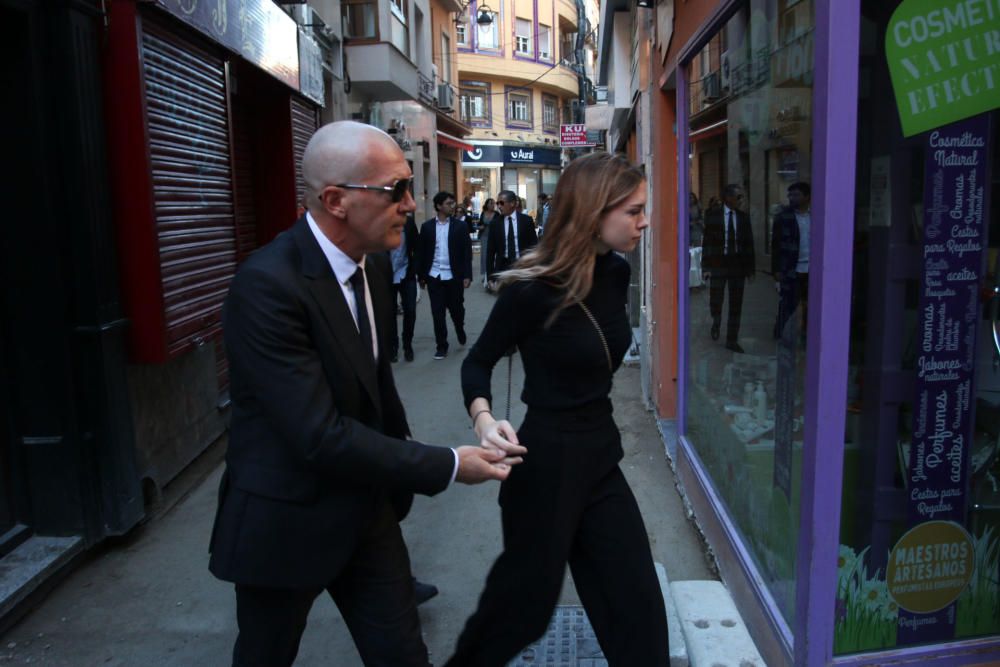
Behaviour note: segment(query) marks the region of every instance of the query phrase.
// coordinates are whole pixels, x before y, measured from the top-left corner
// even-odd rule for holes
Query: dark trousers
[[[642,518],[633,495],[617,464],[621,456],[620,437],[610,414],[580,418],[593,426],[584,432],[565,420],[538,419],[530,410],[518,438],[531,452],[502,485],[500,496],[504,550],[491,569],[476,612],[468,620],[447,667],[502,667],[545,632],[559,597],[567,563],[602,650],[611,667],[666,667],[669,663],[666,614]]]
[[[799,330],[800,335],[804,336],[806,331],[808,310],[808,291],[809,273],[795,273],[793,278],[789,280],[783,280],[779,285],[779,306],[774,335],[775,339],[780,337],[788,321],[798,309],[800,313],[801,328]]]
[[[729,299],[726,338],[726,343],[734,343],[738,341],[745,281],[745,274],[721,269],[711,271],[710,284],[710,312],[714,327],[721,327],[722,309],[726,287],[728,286]]]
[[[456,333],[462,332],[464,336],[464,319],[465,315],[464,302],[464,290],[463,281],[459,279],[443,280],[429,277],[427,281],[427,290],[430,301],[436,345],[438,349],[447,350],[448,346],[447,330],[445,316],[446,309],[451,317]]]
[[[393,284],[394,304],[398,302],[402,304],[403,315],[402,340],[403,349],[411,349],[413,339],[416,315],[416,295],[417,286],[415,278],[409,278]],[[397,353],[400,348],[397,315],[392,318],[390,333],[391,339],[391,350]]]
[[[410,571],[409,559],[396,516],[386,499],[378,509],[366,533],[362,535],[346,568],[325,589],[340,609],[364,664],[370,667],[429,667],[428,654],[422,638]],[[324,589],[290,590],[252,587],[236,584],[238,632],[232,663],[238,667],[275,667],[293,665],[308,614],[314,601]]]

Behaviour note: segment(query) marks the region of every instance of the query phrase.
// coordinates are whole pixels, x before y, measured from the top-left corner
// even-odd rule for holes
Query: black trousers
[[[729,298],[726,337],[726,343],[734,343],[738,342],[745,282],[746,276],[741,272],[720,269],[711,272],[710,283],[710,312],[714,327],[721,327],[722,309],[726,287],[728,286]]]
[[[436,345],[438,349],[448,350],[448,344],[447,329],[445,317],[446,310],[450,315],[456,332],[464,332],[464,320],[465,316],[464,301],[464,288],[463,281],[459,279],[443,280],[429,277],[427,281],[427,290],[430,301]]]
[[[416,314],[416,295],[417,286],[415,278],[409,278],[393,284],[394,304],[398,302],[402,304],[403,315],[402,340],[403,350],[412,348]],[[393,315],[390,332],[391,340],[391,350],[398,352],[400,345],[398,326],[398,317]]]
[[[491,569],[476,611],[468,620],[447,667],[501,667],[545,633],[559,597],[567,563],[602,650],[611,667],[666,667],[669,663],[666,613],[648,542],[646,530],[633,495],[617,464],[621,457],[620,436],[610,414],[581,416],[579,421],[541,416],[529,411],[518,438],[531,452],[502,485],[500,494],[504,550]]]
[[[429,667],[428,653],[422,637],[413,588],[408,554],[395,514],[386,498],[380,505],[367,532],[361,537],[347,566],[325,589],[340,609],[364,664],[370,667]],[[239,667],[275,667],[293,665],[311,606],[324,588],[298,590],[270,589],[236,584],[238,632],[232,664]]]
[[[808,291],[809,273],[795,273],[793,278],[782,281],[779,285],[779,306],[774,335],[775,338],[779,338],[787,322],[799,308],[801,313],[800,319],[801,327],[799,331],[800,335],[804,335],[806,330],[808,310]]]

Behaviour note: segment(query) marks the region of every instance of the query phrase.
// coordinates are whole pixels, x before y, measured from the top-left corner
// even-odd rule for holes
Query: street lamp
[[[493,17],[494,11],[486,4],[484,3],[478,7],[476,21],[477,25],[484,27],[492,25],[494,21]],[[462,5],[462,9],[457,15],[455,19],[456,26],[462,23],[461,15],[464,15],[472,1],[470,0]]]

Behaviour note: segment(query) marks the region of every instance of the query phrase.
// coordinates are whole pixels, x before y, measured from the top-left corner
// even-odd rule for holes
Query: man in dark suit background
[[[491,225],[488,246],[487,268],[490,282],[496,281],[496,274],[508,268],[527,251],[537,244],[538,239],[532,218],[517,211],[520,199],[513,191],[505,190],[497,195],[497,209],[501,216],[496,224]]]
[[[742,186],[731,184],[725,187],[722,206],[711,209],[705,213],[702,264],[704,279],[710,283],[710,311],[712,319],[711,338],[717,340],[720,334],[723,302],[727,285],[729,297],[727,324],[726,348],[739,353],[745,352],[738,341],[745,281],[755,279],[755,255],[752,230],[749,217],[741,210],[744,198]]]
[[[426,287],[430,300],[436,344],[435,359],[442,359],[447,356],[448,346],[445,312],[450,314],[459,344],[463,345],[467,342],[464,326],[464,290],[471,286],[472,272],[472,251],[471,238],[466,223],[453,217],[456,201],[454,195],[448,192],[438,192],[432,200],[438,216],[425,222],[420,229],[419,266],[418,276],[422,288]]]
[[[807,182],[796,182],[787,187],[789,206],[778,212],[773,219],[771,265],[773,276],[779,296],[779,307],[773,336],[778,339],[786,323],[797,308],[801,307],[801,326],[800,333],[804,336],[807,319],[807,303],[808,291],[811,188]]]
[[[392,284],[394,295],[393,302],[400,301],[403,320],[402,331],[402,344],[405,360],[411,362],[415,359],[412,345],[416,315],[417,277],[419,235],[413,214],[408,213],[403,231],[401,244],[390,252],[390,259],[392,267]],[[397,362],[400,343],[396,316],[391,319],[391,362]]]
[[[398,145],[384,132],[361,123],[339,122],[322,127],[308,143],[301,168],[307,185],[308,214],[241,265],[232,283],[222,316],[230,370],[232,411],[228,449],[211,543],[210,571],[235,586],[239,632],[233,652],[233,665],[292,665],[313,600],[325,589],[337,604],[365,665],[425,667],[429,664],[417,614],[408,556],[392,503],[408,493],[437,494],[455,480],[468,483],[504,478],[517,457],[479,447],[444,448],[404,440],[409,433],[405,412],[394,385],[385,333],[393,316],[385,252],[399,244],[406,213],[416,209],[409,187],[413,175]]]

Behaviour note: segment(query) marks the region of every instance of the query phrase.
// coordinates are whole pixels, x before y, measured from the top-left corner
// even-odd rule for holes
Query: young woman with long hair
[[[570,163],[559,180],[546,230],[538,246],[500,276],[501,291],[482,333],[462,365],[462,383],[465,402],[482,446],[491,449],[518,442],[529,450],[500,489],[504,550],[490,571],[477,611],[469,618],[448,667],[502,666],[545,632],[559,597],[567,562],[604,654],[612,667],[665,667],[669,660],[666,616],[644,524],[632,493],[618,465],[623,453],[610,398],[612,378],[632,340],[625,307],[631,268],[617,253],[634,249],[646,227],[646,183],[642,171],[620,156],[594,152]],[[492,368],[514,346],[520,351],[525,373],[522,399],[527,405],[526,418],[517,432],[507,420],[496,420],[490,411]]]

